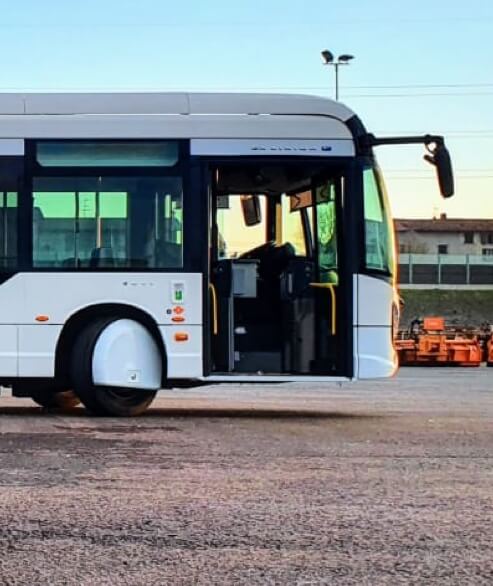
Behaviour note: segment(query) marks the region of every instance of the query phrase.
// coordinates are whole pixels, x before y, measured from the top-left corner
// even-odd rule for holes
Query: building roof
[[[455,233],[460,232],[493,232],[493,220],[485,219],[478,219],[448,218],[442,215],[440,218],[426,219],[395,219],[394,222],[396,231],[400,233],[405,232],[424,232],[428,233],[441,232],[451,232]]]
[[[51,115],[104,114],[181,114],[185,115],[202,114],[237,114],[312,115],[329,116],[345,122],[355,114],[340,102],[316,96],[287,94],[223,93],[185,93],[172,92],[166,93],[148,92],[146,93],[8,93],[0,94],[0,115]]]

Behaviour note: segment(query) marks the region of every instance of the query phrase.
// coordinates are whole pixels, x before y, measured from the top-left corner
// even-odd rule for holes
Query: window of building
[[[493,248],[483,248],[482,251],[482,255],[485,256],[493,256]]]
[[[182,185],[181,178],[173,177],[43,177],[34,179],[33,202],[33,266],[55,268],[107,268],[111,267],[132,268],[181,268],[183,264],[183,240]]]
[[[438,247],[438,254],[442,254],[444,255],[448,254],[448,245],[444,244],[439,244]]]
[[[481,244],[493,244],[493,233],[489,232],[483,232],[480,234],[480,238]]]
[[[467,244],[473,244],[474,242],[474,232],[470,231],[468,231],[464,233],[464,243]]]

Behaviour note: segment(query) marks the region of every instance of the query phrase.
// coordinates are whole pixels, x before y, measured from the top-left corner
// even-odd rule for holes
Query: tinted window
[[[384,272],[388,274],[394,274],[395,256],[393,226],[390,218],[388,201],[379,176],[373,168],[366,168],[363,173],[364,187],[365,244],[365,260],[366,268]]]
[[[293,208],[292,202],[295,196],[291,196],[283,195],[281,200],[282,206],[282,243],[289,243],[292,245],[297,256],[307,256],[307,249],[302,217],[300,209]]]
[[[0,192],[0,269],[8,269],[17,267],[17,223],[18,201],[18,194],[15,192]]]
[[[33,263],[35,267],[144,268],[181,268],[183,264],[183,224],[181,179],[172,177],[151,178],[141,177],[45,177],[34,179],[33,208]]]
[[[112,141],[114,142],[102,141],[93,142],[87,141],[47,141],[37,143],[36,159],[39,164],[44,167],[167,167],[174,166],[178,160],[178,143],[174,141],[136,142]]]
[[[338,265],[337,252],[336,211],[336,191],[334,182],[330,181],[316,188],[316,199],[318,254],[318,262],[322,277],[328,272],[337,270]]]
[[[264,196],[260,196],[261,216],[262,219],[260,223],[253,226],[246,226],[241,207],[241,200],[239,195],[233,195],[229,196],[219,196],[217,203],[218,207],[216,216],[218,235],[218,258],[237,258],[243,254],[265,243],[266,239],[266,204]]]

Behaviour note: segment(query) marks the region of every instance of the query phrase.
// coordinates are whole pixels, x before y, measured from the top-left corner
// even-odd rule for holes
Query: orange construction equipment
[[[477,339],[457,338],[446,341],[449,363],[458,366],[480,366],[481,362],[481,353],[482,355],[481,347]]]
[[[395,341],[395,347],[399,357],[400,365],[438,365],[461,366],[477,366],[481,365],[482,352],[481,345],[476,335],[469,338],[454,331],[447,332],[444,319],[439,317],[426,317],[422,323],[415,320],[404,338]],[[493,337],[490,341],[490,347],[491,366],[493,366]]]
[[[411,339],[398,339],[394,341],[395,350],[397,351],[399,359],[399,364],[402,366],[412,365],[416,363],[416,344],[415,340]]]
[[[423,320],[423,330],[429,332],[434,331],[438,332],[438,331],[442,332],[445,331],[445,319],[441,317],[425,317]]]
[[[487,366],[489,367],[493,367],[493,335],[492,335],[487,342],[486,346],[487,348]]]
[[[416,357],[417,362],[432,363],[445,363],[448,361],[448,357],[446,341],[446,336],[443,334],[422,334],[418,336]]]

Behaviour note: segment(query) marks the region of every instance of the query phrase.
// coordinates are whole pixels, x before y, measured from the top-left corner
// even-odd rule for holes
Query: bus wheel
[[[56,391],[44,390],[46,391],[37,391],[31,392],[30,398],[36,403],[42,407],[47,409],[68,410],[74,408],[80,404],[80,399],[72,390]]]
[[[97,416],[129,417],[142,414],[152,402],[157,392],[161,378],[161,357],[156,342],[144,326],[132,320],[117,318],[100,318],[84,329],[78,337],[73,349],[71,363],[71,376],[75,391],[88,411]],[[156,390],[132,388],[110,384],[97,384],[102,381],[94,381],[94,373],[104,377],[111,368],[110,376],[118,380],[126,362],[138,363],[138,356],[125,354],[140,351],[145,354],[147,362],[149,355],[155,359],[151,363],[152,377],[155,381]],[[103,372],[99,374],[98,365]],[[117,355],[111,353],[115,351]]]

